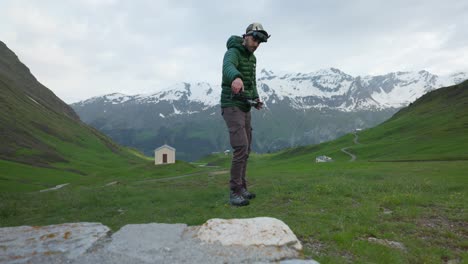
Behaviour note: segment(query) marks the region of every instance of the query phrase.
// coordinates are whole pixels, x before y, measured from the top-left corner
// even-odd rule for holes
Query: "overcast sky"
[[[353,76],[382,74],[394,71],[412,71],[427,70],[435,74],[444,75],[461,71],[468,72],[468,0],[385,1],[373,0],[347,1],[295,1],[241,0],[231,1],[87,0],[0,0],[0,39],[29,67],[36,78],[67,103],[71,103],[94,96],[117,92],[133,95],[158,91],[178,82],[207,82],[219,85],[221,78],[221,64],[229,35],[242,35],[250,22],[260,22],[272,37],[257,50],[257,72],[264,68],[269,70],[307,73],[330,67],[335,67]]]

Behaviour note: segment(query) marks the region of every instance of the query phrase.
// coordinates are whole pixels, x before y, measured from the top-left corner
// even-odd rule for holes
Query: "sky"
[[[306,73],[333,67],[353,76],[376,75],[399,71],[414,71],[425,70],[438,75],[446,75],[460,71],[468,72],[468,0],[432,0],[401,0],[388,1],[378,0],[333,0],[329,1],[305,0],[274,1],[262,0],[212,1],[107,0],[0,0],[0,40],[8,46],[31,71],[36,78],[68,104],[96,96],[118,92],[130,95],[152,93],[165,89],[179,82],[206,82],[220,85],[222,60],[226,49],[226,41],[232,35],[243,35],[249,23],[260,22],[271,36],[267,43],[262,43],[255,53],[257,60],[257,72],[264,69],[280,72],[297,72]]]

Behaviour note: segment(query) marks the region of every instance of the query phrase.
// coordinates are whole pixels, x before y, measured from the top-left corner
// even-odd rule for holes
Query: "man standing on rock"
[[[230,204],[237,206],[249,205],[249,200],[255,198],[255,194],[248,191],[247,186],[246,173],[247,163],[251,147],[252,136],[251,117],[250,109],[253,105],[259,111],[263,105],[259,98],[256,85],[256,58],[253,54],[262,42],[266,42],[270,36],[263,28],[260,23],[252,23],[247,27],[246,32],[242,37],[238,36],[231,36],[227,42],[227,50],[224,56],[223,65],[222,85],[221,102],[222,114],[229,131],[230,143],[234,151],[232,156],[230,187]]]

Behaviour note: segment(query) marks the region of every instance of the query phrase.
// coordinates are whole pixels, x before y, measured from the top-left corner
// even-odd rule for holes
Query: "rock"
[[[382,207],[380,208],[384,215],[388,215],[393,214],[393,211],[387,208]]]
[[[151,263],[202,263],[206,264],[227,263],[267,263],[287,258],[298,258],[298,251],[287,247],[264,247],[232,245],[211,244],[202,242],[197,236],[200,226],[190,227],[184,224],[161,224],[153,223],[149,224],[128,225],[123,227],[111,237],[112,241],[102,251],[97,254],[86,259],[87,262],[102,263],[102,255],[109,256],[103,259],[114,258],[116,254],[120,254],[128,258]],[[87,263],[85,262],[80,262],[76,264]]]
[[[104,187],[108,186],[117,185],[115,184],[120,184],[120,182],[118,181],[115,181],[108,183],[104,185]]]
[[[23,263],[28,261],[32,258],[42,255],[47,256],[59,254],[64,254],[67,258],[72,259],[79,257],[95,244],[96,241],[106,236],[110,229],[106,226],[99,223],[67,223],[63,224],[38,227],[34,226],[24,226],[0,228],[0,262],[17,263]]]
[[[161,224],[157,223],[130,225],[125,226],[111,236],[108,235],[109,228],[99,223],[77,223],[38,227],[27,226],[0,228],[0,263],[38,263],[57,264],[61,263],[78,264],[98,263],[103,264],[116,264],[133,263],[137,264],[154,263],[202,263],[206,264],[229,263],[265,263],[278,262],[286,264],[317,264],[311,260],[300,260],[300,250],[302,246],[290,229],[282,221],[272,218],[261,218],[225,220],[219,219],[208,220],[203,226],[193,226],[189,227],[185,224]]]
[[[250,246],[271,246],[282,247],[284,246],[291,247],[298,251],[302,250],[302,246],[300,242],[288,226],[280,220],[268,217],[256,217],[258,218],[242,219],[210,219],[198,229],[197,237],[204,242],[211,243],[218,242],[226,246],[234,245],[247,247]]]
[[[288,260],[280,261],[279,264],[318,264],[320,263],[314,260],[308,260],[294,259],[290,259],[292,260]]]
[[[152,223],[148,224],[133,224],[122,227],[119,231],[112,235],[112,240],[106,249],[111,252],[123,254],[132,257],[145,261],[152,262],[162,262],[167,254],[171,252],[171,248],[175,248],[181,242],[183,233],[188,226],[185,224],[163,224]]]
[[[402,250],[406,250],[406,248],[403,244],[399,242],[391,241],[384,239],[380,239],[373,237],[369,237],[368,240],[369,242],[378,244],[393,248]]]

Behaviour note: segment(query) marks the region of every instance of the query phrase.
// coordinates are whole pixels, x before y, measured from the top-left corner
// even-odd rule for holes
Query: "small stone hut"
[[[175,162],[175,155],[176,149],[166,144],[156,149],[155,150],[155,165],[176,163]]]
[[[330,157],[324,155],[316,157],[316,161],[317,163],[320,162],[333,162],[333,159]]]

